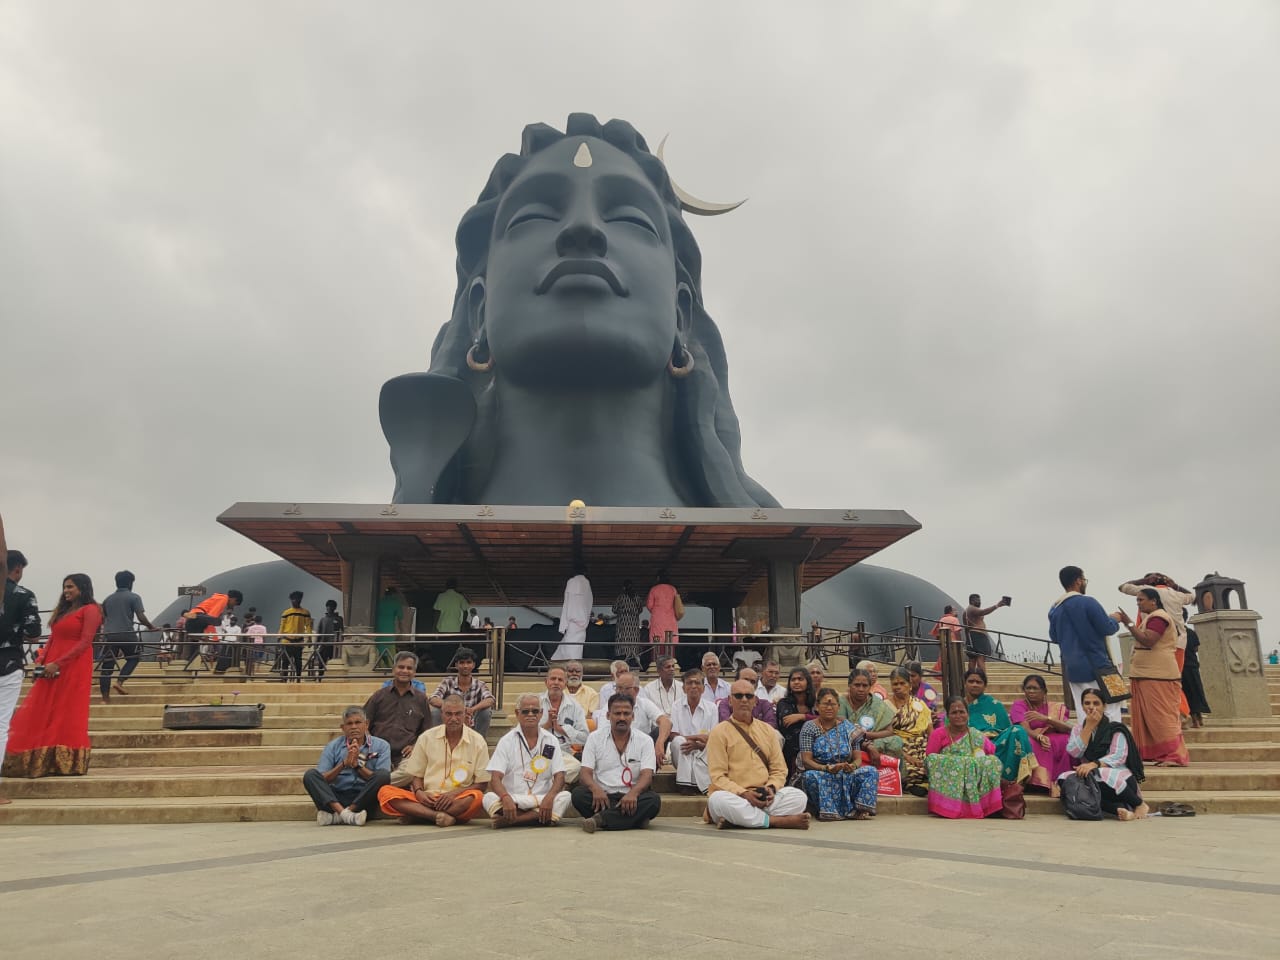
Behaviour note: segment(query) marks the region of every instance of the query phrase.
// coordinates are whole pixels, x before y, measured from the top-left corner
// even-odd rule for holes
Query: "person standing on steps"
[[[126,696],[124,685],[141,660],[141,645],[134,629],[135,621],[151,632],[157,629],[146,616],[142,598],[132,590],[136,578],[132,572],[125,570],[115,574],[116,591],[102,601],[104,641],[100,666],[99,689],[103,702],[109,702],[111,690]],[[118,658],[123,658],[125,662],[116,680],[112,684],[112,672]]]
[[[964,624],[968,638],[968,647],[969,657],[968,670],[985,669],[985,658],[995,652],[985,621],[985,617],[996,610],[1010,604],[1010,597],[1004,597],[994,605],[982,608],[980,594],[970,594],[969,603],[964,612]]]
[[[279,628],[281,647],[284,658],[282,665],[282,679],[287,682],[291,679],[296,682],[301,682],[303,661],[302,657],[305,646],[310,640],[313,632],[313,619],[309,611],[301,606],[303,595],[302,591],[294,591],[289,596],[291,606],[282,613]]]

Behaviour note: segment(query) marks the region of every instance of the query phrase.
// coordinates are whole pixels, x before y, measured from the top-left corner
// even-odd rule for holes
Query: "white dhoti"
[[[512,793],[511,795],[519,811],[533,810],[540,805],[545,795],[541,796],[527,793],[519,794]],[[568,809],[571,803],[571,793],[566,790],[561,790],[553,799],[552,815],[555,820],[561,819]],[[482,802],[484,807],[491,817],[500,812],[502,807],[502,803],[496,792],[485,792]]]
[[[565,783],[568,786],[576,783],[580,776],[581,764],[579,760],[571,754],[568,748],[564,747],[562,750],[562,757],[564,765]]]
[[[797,815],[805,811],[808,799],[804,791],[791,787],[782,787],[777,791],[771,804],[765,808],[755,807],[744,798],[723,790],[711,794],[708,800],[708,813],[713,820],[723,819],[736,826],[750,828],[767,828],[771,817]]]
[[[676,735],[671,738],[671,752],[676,769],[676,781],[678,785],[695,785],[700,792],[705,793],[710,785],[710,778],[705,749],[696,750],[690,753],[683,752],[682,747],[686,740],[684,736]]]
[[[581,659],[583,652],[587,627],[592,615],[593,597],[590,584],[585,575],[577,574],[567,582],[560,617],[560,629],[562,640],[551,657],[554,661]]]
[[[570,622],[565,625],[566,629],[563,634],[562,641],[555,649],[550,659],[554,661],[562,661],[582,659],[586,632],[586,623],[579,623]]]

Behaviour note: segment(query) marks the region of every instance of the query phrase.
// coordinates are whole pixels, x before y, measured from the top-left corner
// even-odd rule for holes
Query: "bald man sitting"
[[[777,828],[808,829],[807,796],[802,790],[785,786],[787,770],[780,743],[773,729],[753,717],[756,683],[738,679],[731,686],[732,716],[714,728],[708,738],[706,750],[708,769],[711,780],[706,819],[718,827]]]

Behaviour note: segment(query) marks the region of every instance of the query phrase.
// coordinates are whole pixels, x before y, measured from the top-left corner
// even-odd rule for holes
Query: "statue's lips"
[[[579,275],[594,276],[605,280],[614,293],[621,297],[628,297],[629,291],[605,261],[597,259],[564,259],[555,264],[535,289],[535,294],[540,295],[546,294],[556,282],[563,277]]]

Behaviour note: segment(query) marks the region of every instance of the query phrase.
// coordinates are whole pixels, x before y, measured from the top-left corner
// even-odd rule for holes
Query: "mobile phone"
[[[1007,596],[1003,596],[1002,601],[1005,606],[1011,606],[1012,601],[1011,597]]]

